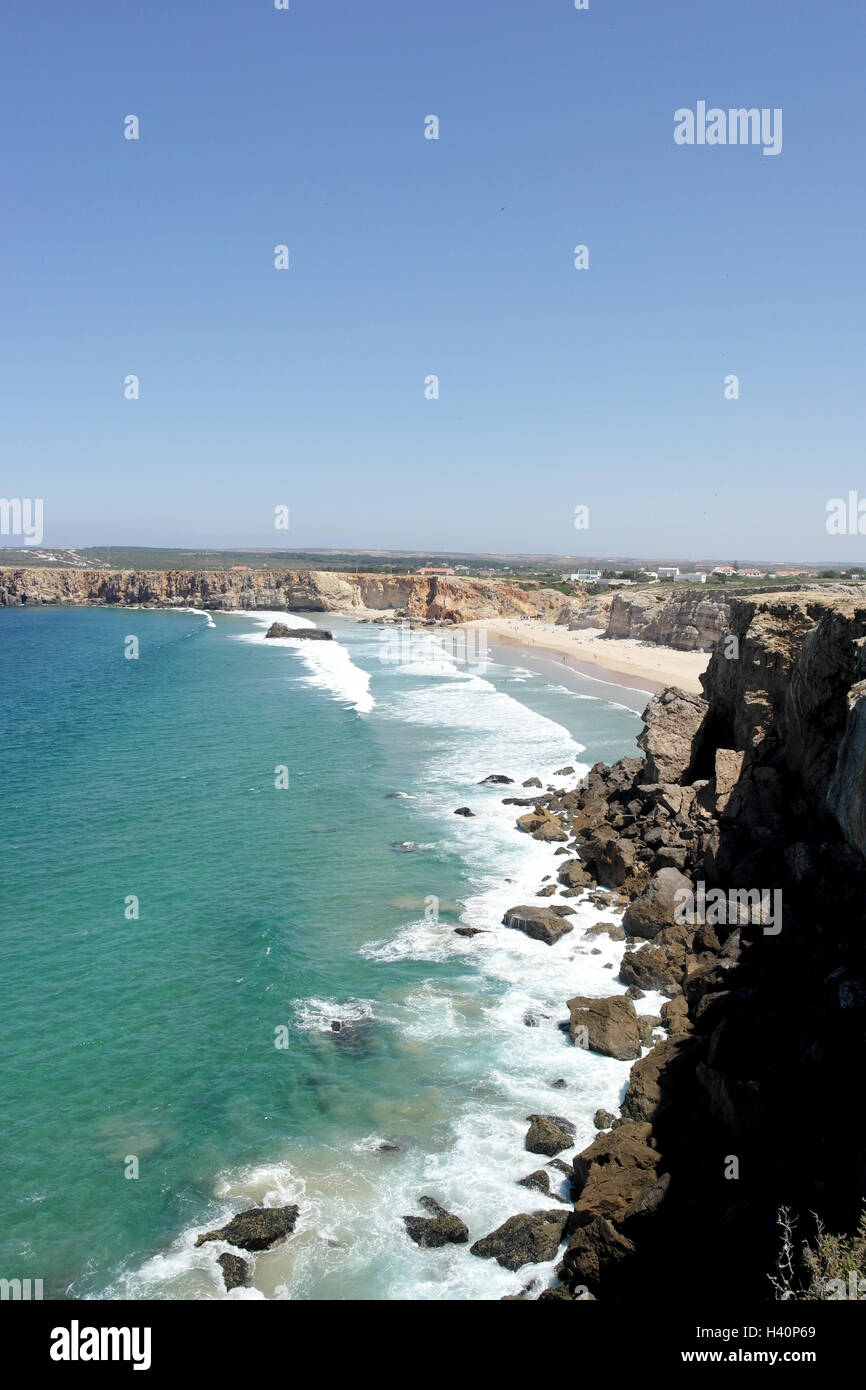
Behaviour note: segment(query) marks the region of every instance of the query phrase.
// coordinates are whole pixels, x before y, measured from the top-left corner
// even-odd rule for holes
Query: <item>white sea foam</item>
[[[376,1007],[373,1001],[362,999],[352,999],[340,1001],[329,999],[310,998],[296,1001],[293,1007],[296,1027],[302,1031],[313,1032],[333,1032],[331,1025],[335,1021],[352,1024],[377,1018]]]
[[[201,610],[193,607],[171,604],[157,610],[161,612],[174,612],[184,614],[196,615],[205,618],[207,626],[214,629],[216,625],[210,612],[206,610]],[[122,605],[122,607],[135,610],[139,610],[146,609],[147,605]]]
[[[252,610],[245,615],[255,620],[261,631],[239,635],[237,640],[265,644],[270,648],[290,648],[298,653],[309,674],[301,679],[307,686],[325,691],[359,713],[368,713],[374,708],[375,702],[370,692],[370,674],[354,664],[348,650],[338,641],[312,641],[300,638],[266,638],[266,629],[277,620],[291,626],[309,628],[317,626],[312,621],[297,614]]]
[[[206,625],[211,628],[215,628],[216,625],[211,614],[208,611],[190,607],[179,610],[180,611],[204,617],[206,621]]]

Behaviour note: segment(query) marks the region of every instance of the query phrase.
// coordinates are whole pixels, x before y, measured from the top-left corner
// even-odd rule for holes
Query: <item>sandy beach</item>
[[[629,639],[604,639],[594,630],[572,632],[561,626],[536,620],[495,618],[475,621],[461,626],[485,630],[491,639],[529,649],[541,649],[561,656],[570,667],[597,675],[602,671],[623,679],[621,683],[655,691],[673,684],[692,693],[703,694],[698,676],[707,669],[710,654],[706,652],[686,652]]]

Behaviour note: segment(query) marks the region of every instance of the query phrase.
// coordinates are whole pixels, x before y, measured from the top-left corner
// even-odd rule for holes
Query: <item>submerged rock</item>
[[[224,1227],[200,1234],[195,1241],[196,1248],[208,1242],[221,1240],[242,1249],[250,1251],[259,1251],[269,1249],[294,1231],[299,1212],[298,1205],[293,1204],[282,1207],[250,1209],[236,1215]]]
[[[594,938],[600,935],[607,935],[611,941],[620,941],[625,940],[626,934],[623,928],[614,923],[605,921],[601,921],[587,928],[586,935],[589,938]]]
[[[475,813],[468,807],[464,807],[456,808],[454,814],[467,818],[474,817]]]
[[[340,1050],[351,1053],[368,1053],[374,1044],[378,1024],[376,1020],[369,1018],[357,1019],[332,1019],[329,1026],[328,1035]]]

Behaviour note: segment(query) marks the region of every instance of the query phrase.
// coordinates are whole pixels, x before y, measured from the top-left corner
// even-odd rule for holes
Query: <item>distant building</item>
[[[601,577],[601,571],[592,569],[582,569],[563,577],[566,581],[584,584],[597,584]]]
[[[679,567],[659,567],[658,572],[658,578],[661,580],[666,579],[677,580],[681,577]]]
[[[737,572],[732,566],[715,566],[712,571],[712,574],[728,577],[734,576]]]
[[[706,583],[707,576],[705,572],[685,572],[678,575],[680,581],[692,583]]]
[[[635,582],[631,579],[619,578],[601,578],[597,581],[598,587],[602,589],[619,588],[630,586]]]
[[[424,575],[444,576],[453,574],[454,570],[450,567],[423,566],[419,568],[418,573]]]

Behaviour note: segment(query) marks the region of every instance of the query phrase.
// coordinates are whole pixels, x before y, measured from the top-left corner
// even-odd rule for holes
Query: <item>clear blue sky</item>
[[[863,0],[728,0],[593,0],[585,13],[566,0],[293,0],[287,13],[268,0],[49,0],[6,5],[0,23],[3,199],[0,371],[0,496],[44,498],[46,544],[369,547],[857,560],[866,556],[866,539],[827,536],[825,501],[866,485],[864,459],[864,10]],[[783,108],[783,152],[775,158],[754,147],[678,147],[673,139],[675,109],[709,105]],[[291,507],[289,534],[272,528],[276,504]],[[590,530],[573,530],[574,505],[590,506]],[[291,270],[273,269],[276,244],[289,244]],[[123,139],[125,115],[141,118],[140,141]],[[590,269],[573,269],[575,244],[590,246]],[[123,399],[126,374],[140,376],[140,400]],[[724,400],[724,377],[739,374],[740,400]],[[424,399],[424,378],[439,375],[440,400]],[[441,121],[439,142],[423,138],[427,114]]]

